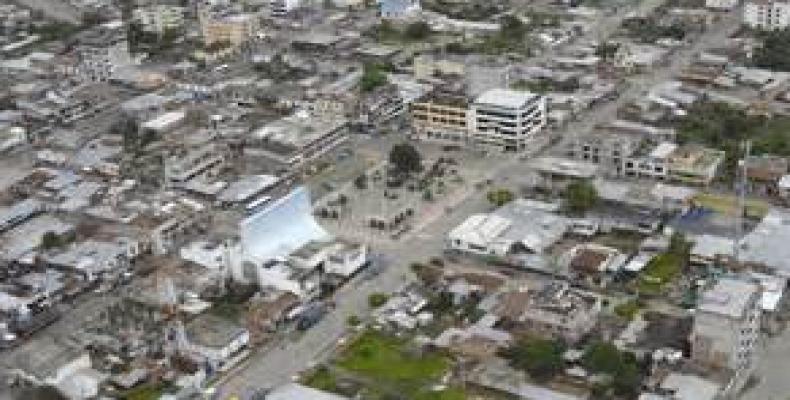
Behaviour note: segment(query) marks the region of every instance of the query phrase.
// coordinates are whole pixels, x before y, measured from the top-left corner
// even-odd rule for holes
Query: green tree
[[[422,158],[418,150],[412,145],[408,143],[400,143],[392,146],[389,155],[389,162],[398,174],[408,174],[418,172],[422,170]]]
[[[389,296],[383,293],[372,293],[368,298],[368,303],[371,308],[377,308],[382,306],[388,301],[389,297]]]
[[[599,342],[592,345],[587,349],[582,358],[582,363],[587,369],[596,373],[615,374],[621,368],[623,361],[620,351],[612,344],[603,342]]]
[[[753,64],[758,67],[765,68],[777,71],[790,71],[790,46],[786,45],[790,42],[790,30],[787,29],[783,30],[764,33],[760,36],[763,38],[763,45],[756,48],[753,57]]]
[[[44,249],[50,249],[60,247],[64,244],[62,238],[56,233],[52,231],[46,231],[42,237],[41,242],[41,247]]]
[[[586,180],[574,182],[568,185],[565,191],[565,195],[566,205],[571,212],[575,213],[582,214],[595,206],[598,202],[598,195],[597,191],[591,182]]]
[[[615,56],[620,47],[620,44],[614,42],[604,41],[595,46],[595,55],[599,57],[604,61],[611,61]]]
[[[539,338],[533,338],[529,339],[522,339],[507,349],[503,351],[503,356],[508,359],[511,366],[526,372],[534,379],[541,381],[549,380],[563,369],[564,364],[562,355],[565,349],[563,345],[557,341]]]
[[[596,373],[608,374],[612,379],[610,386],[616,394],[625,397],[634,397],[639,391],[642,376],[635,357],[631,353],[619,351],[613,344],[601,342],[589,346],[582,358],[582,363],[587,370]]]
[[[380,86],[381,86],[387,83],[387,78],[384,67],[382,65],[374,63],[365,63],[363,67],[363,74],[360,83],[360,87],[363,92],[369,92]]]
[[[509,190],[505,189],[497,189],[488,192],[486,197],[491,204],[497,207],[500,207],[514,200],[515,196],[513,192]]]
[[[360,325],[362,321],[361,320],[358,315],[349,315],[347,319],[347,324],[352,327],[356,327]]]
[[[430,27],[426,22],[422,21],[418,21],[409,24],[405,29],[404,35],[407,39],[415,41],[424,40],[428,38],[431,35],[432,31]]]
[[[354,179],[354,185],[357,189],[362,190],[366,189],[368,186],[368,180],[367,175],[363,174],[361,174]]]

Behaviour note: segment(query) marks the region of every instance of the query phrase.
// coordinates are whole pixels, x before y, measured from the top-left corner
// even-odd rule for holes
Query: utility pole
[[[744,158],[739,162],[736,180],[736,199],[735,234],[733,242],[733,256],[736,266],[739,263],[740,243],[743,231],[743,218],[746,206],[746,194],[748,182],[748,161],[750,157],[751,145],[751,141],[747,140],[741,144],[744,151]]]

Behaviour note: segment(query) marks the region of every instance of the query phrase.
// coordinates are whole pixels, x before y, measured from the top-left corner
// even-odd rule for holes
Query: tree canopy
[[[599,200],[597,191],[590,181],[585,180],[583,181],[577,181],[568,185],[565,191],[566,206],[572,213],[582,214],[595,206]]]
[[[633,396],[638,392],[641,381],[641,373],[634,356],[631,353],[619,351],[612,343],[598,342],[593,344],[587,348],[582,358],[582,363],[585,368],[592,373],[606,374],[612,377],[610,387],[617,395],[624,396]]]
[[[387,78],[384,67],[382,65],[374,63],[366,63],[363,67],[363,75],[360,82],[361,91],[369,92],[378,87],[383,85],[387,82]]]
[[[564,368],[564,362],[562,355],[565,349],[561,342],[553,340],[538,338],[530,338],[528,339],[522,339],[507,349],[503,351],[503,356],[508,359],[512,367],[525,371],[534,379],[540,381],[545,381],[552,378]]]
[[[419,152],[415,147],[408,143],[401,143],[393,146],[389,154],[389,162],[392,167],[394,167],[396,173],[401,174],[406,174],[418,172],[422,170],[422,158]]]
[[[790,46],[786,45],[790,42],[790,30],[786,30],[767,32],[762,34],[763,40],[763,46],[755,49],[753,57],[753,62],[755,66],[769,69],[777,71],[790,71]]]
[[[500,207],[514,200],[515,196],[513,192],[509,190],[505,189],[497,189],[488,192],[487,197],[488,201],[493,205],[497,207]]]

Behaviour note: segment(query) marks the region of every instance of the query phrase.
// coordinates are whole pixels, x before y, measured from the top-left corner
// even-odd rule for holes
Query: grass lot
[[[670,253],[665,253],[656,257],[646,266],[640,279],[638,285],[639,292],[643,294],[655,295],[660,293],[665,284],[671,281],[679,275],[681,271],[682,261],[678,255]]]
[[[394,383],[414,383],[418,385],[432,381],[441,377],[449,367],[449,361],[446,357],[436,354],[408,354],[405,349],[406,342],[400,339],[391,337],[372,331],[367,331],[348,347],[339,361],[338,366],[350,372],[354,372],[367,378]]]
[[[722,195],[701,193],[693,199],[699,205],[708,208],[720,213],[728,215],[735,215],[737,205],[735,197],[730,195]],[[769,206],[766,202],[758,199],[746,199],[746,212],[748,216],[762,217],[768,212]]]
[[[409,341],[373,331],[367,331],[349,345],[331,367],[318,369],[302,382],[306,385],[330,392],[340,392],[339,388],[346,385],[338,382],[350,380],[357,383],[352,386],[362,387],[363,399],[383,399],[392,394],[399,394],[411,400],[462,400],[467,398],[466,393],[459,388],[451,387],[441,390],[432,390],[449,369],[451,360],[446,356],[435,353],[420,354],[407,348]]]
[[[641,308],[639,302],[636,300],[629,300],[614,307],[614,313],[622,318],[629,320],[633,320]]]
[[[308,386],[321,390],[331,392],[338,392],[338,387],[337,380],[330,370],[327,368],[317,368],[311,375],[304,379],[303,383]]]

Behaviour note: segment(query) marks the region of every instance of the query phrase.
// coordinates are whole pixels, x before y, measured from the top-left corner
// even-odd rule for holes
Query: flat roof
[[[739,279],[731,278],[723,278],[718,280],[714,286],[703,293],[698,308],[699,311],[726,316],[734,318],[740,318],[745,314],[750,303],[759,292],[759,287],[754,283]]]
[[[302,400],[347,400],[349,398],[335,394],[322,391],[296,383],[289,383],[274,389],[274,390],[265,396],[266,400],[293,400],[297,399]]]
[[[527,91],[519,91],[507,89],[491,89],[478,96],[474,104],[489,105],[506,108],[517,109],[523,107],[528,103],[539,97],[538,95]]]
[[[790,246],[786,245],[790,242],[790,211],[777,209],[771,209],[754,230],[741,239],[739,257],[744,262],[763,265],[767,267],[776,269],[778,274],[784,276],[790,276]]]
[[[662,142],[655,147],[650,153],[650,157],[658,159],[664,159],[668,157],[678,148],[677,144],[669,142]]]
[[[224,347],[246,332],[246,329],[230,320],[210,313],[206,313],[197,317],[185,326],[187,336],[189,340],[208,347]]]

